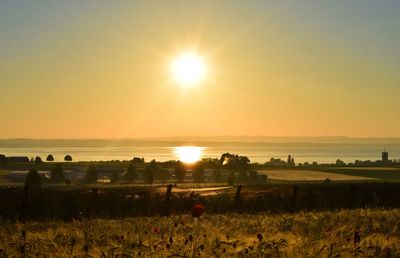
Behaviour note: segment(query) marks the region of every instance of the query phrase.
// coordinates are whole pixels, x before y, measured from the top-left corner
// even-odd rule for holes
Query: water
[[[232,144],[213,146],[202,146],[202,158],[219,158],[222,153],[228,152],[248,156],[252,162],[264,163],[272,157],[286,159],[289,153],[294,157],[296,162],[306,162],[333,163],[338,159],[348,162],[353,162],[356,160],[379,160],[384,146],[369,144],[317,144],[295,143],[291,144],[285,143],[277,143],[273,144],[246,144],[233,146]],[[176,150],[174,146],[167,147],[163,146],[157,147],[153,146],[149,147],[145,146],[139,147],[63,147],[7,148],[0,148],[0,153],[9,156],[27,156],[30,157],[40,156],[44,161],[48,154],[52,154],[56,161],[63,161],[64,156],[68,154],[71,155],[74,161],[129,160],[135,157],[142,157],[147,161],[154,159],[158,161],[174,160],[178,159]],[[394,145],[386,146],[391,160],[400,158],[400,143]]]

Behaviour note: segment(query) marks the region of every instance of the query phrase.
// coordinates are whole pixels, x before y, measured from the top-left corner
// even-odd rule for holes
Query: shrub
[[[64,157],[64,161],[69,162],[71,162],[73,160],[72,157],[73,156],[67,155]]]
[[[185,178],[186,174],[186,170],[183,163],[181,161],[177,161],[175,165],[174,172],[175,176],[178,180],[179,182],[183,182]]]
[[[204,170],[202,165],[200,164],[196,164],[196,165],[193,170],[193,178],[195,182],[204,182]]]
[[[7,157],[5,155],[1,154],[0,155],[0,163],[6,163],[7,161]]]
[[[130,182],[134,182],[136,180],[137,176],[136,168],[134,164],[132,163],[131,162],[128,166],[128,167],[124,176],[126,181]]]
[[[90,164],[88,168],[87,167],[86,175],[84,181],[84,182],[88,184],[92,183],[96,183],[97,181],[97,173],[95,168],[93,164]]]
[[[60,183],[65,182],[65,176],[63,172],[63,168],[62,168],[61,164],[56,164],[56,166],[55,167],[51,169],[50,174],[51,172],[51,181],[54,183]]]
[[[55,161],[54,160],[54,159],[53,155],[49,154],[46,159],[46,161],[51,162]]]
[[[40,175],[36,169],[31,169],[27,174],[25,181],[25,186],[34,187],[40,187],[42,182],[41,176]]]
[[[42,157],[36,156],[34,160],[34,163],[39,165],[43,163],[42,159],[40,158]]]

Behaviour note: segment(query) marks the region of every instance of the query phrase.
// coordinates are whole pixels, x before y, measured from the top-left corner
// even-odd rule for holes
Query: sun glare
[[[193,52],[188,52],[180,55],[173,61],[171,65],[172,75],[175,80],[182,86],[187,87],[193,86],[197,84],[204,79],[206,70],[203,58],[197,54]]]
[[[198,147],[186,146],[184,147],[175,147],[175,153],[178,159],[183,162],[186,163],[193,163],[200,160],[202,156],[202,152],[203,148],[202,147]]]

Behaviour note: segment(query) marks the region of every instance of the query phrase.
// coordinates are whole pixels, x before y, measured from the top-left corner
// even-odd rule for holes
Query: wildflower
[[[190,233],[188,239],[190,241],[194,240],[193,239],[193,237]]]
[[[173,237],[171,236],[170,235],[169,242],[172,246],[173,241]]]
[[[178,225],[178,223],[175,222],[174,225],[175,229]]]
[[[88,253],[89,247],[86,243],[83,248],[85,253]]]
[[[260,242],[263,240],[263,237],[261,233],[259,233],[258,232],[257,237]]]
[[[194,218],[198,218],[204,213],[205,207],[204,205],[200,204],[195,204],[192,208],[192,215]]]
[[[169,250],[171,246],[168,242],[166,245],[167,250],[168,249]]]
[[[156,227],[154,229],[154,233],[160,233],[160,228]]]
[[[144,233],[146,236],[148,234],[147,230],[145,230]]]

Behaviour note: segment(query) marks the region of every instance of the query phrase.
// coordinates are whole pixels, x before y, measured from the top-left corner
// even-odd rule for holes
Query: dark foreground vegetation
[[[92,185],[69,187],[65,186],[61,187],[27,187],[5,188],[0,190],[0,215],[3,220],[21,221],[30,220],[41,220],[47,218],[63,219],[65,220],[91,218],[114,218],[136,216],[146,216],[180,214],[188,213],[193,205],[198,203],[204,205],[208,213],[226,213],[230,212],[251,213],[270,212],[274,213],[293,212],[304,210],[336,210],[344,208],[400,208],[400,183],[332,183],[328,181],[323,183],[281,184],[253,185],[218,188],[214,191],[202,192],[195,189],[187,189],[170,185],[154,187],[136,185],[116,187],[100,187],[96,185]]]
[[[344,210],[332,212],[302,212],[291,214],[240,214],[236,213],[216,214],[204,214],[198,220],[189,215],[181,215],[126,218],[117,220],[111,219],[76,220],[66,223],[50,220],[39,223],[12,223],[5,221],[1,222],[0,233],[0,257],[400,257],[400,210],[364,209]]]

